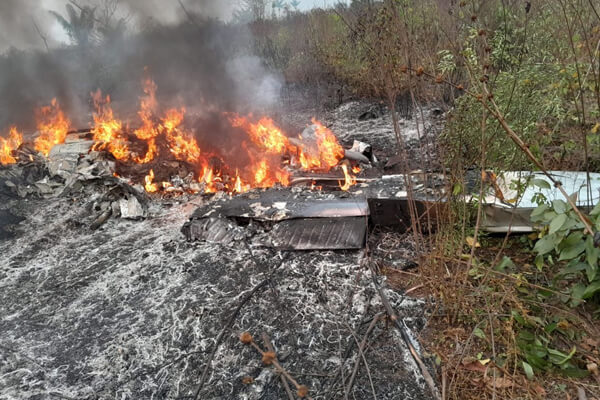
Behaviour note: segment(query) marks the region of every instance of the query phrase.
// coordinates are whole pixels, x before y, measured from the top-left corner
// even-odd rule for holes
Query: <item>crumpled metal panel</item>
[[[253,242],[261,246],[271,247],[279,249],[292,250],[326,250],[359,249],[364,247],[368,221],[366,217],[348,217],[344,218],[306,218],[285,220],[277,223],[270,229],[257,236]],[[229,219],[217,217],[193,219],[185,224],[182,231],[188,240],[193,241],[197,240],[215,243],[229,244],[246,237],[242,232],[246,228],[238,226]]]
[[[348,217],[346,218],[312,218],[296,219],[283,221],[275,225],[269,233],[271,241],[271,246],[278,249],[311,250],[325,250],[358,249],[364,247],[368,221],[366,217]]]
[[[279,221],[298,218],[333,218],[365,216],[369,215],[369,207],[365,198],[327,199],[312,200],[302,199],[295,199],[280,192],[263,192],[258,199],[250,199],[242,197],[234,198],[221,205],[210,204],[210,206],[198,209],[191,218],[199,218],[216,216],[249,218],[262,221]]]

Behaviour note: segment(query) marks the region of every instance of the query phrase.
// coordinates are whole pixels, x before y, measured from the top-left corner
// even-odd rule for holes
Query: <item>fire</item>
[[[145,156],[136,158],[136,162],[144,164],[153,160],[158,153],[158,149],[156,145],[155,139],[159,134],[159,129],[154,125],[153,116],[158,108],[158,104],[156,98],[156,94],[157,86],[153,80],[149,78],[146,78],[143,83],[145,96],[141,97],[140,102],[140,108],[138,114],[142,122],[142,126],[133,132],[139,139],[148,141],[148,148]]]
[[[358,174],[362,171],[361,170],[360,166],[356,165],[352,167],[352,171],[354,174]]]
[[[169,151],[174,155],[176,159],[190,162],[194,162],[199,160],[201,156],[201,152],[196,139],[182,128],[185,113],[185,109],[171,109],[166,112],[160,123],[156,123],[155,118],[158,108],[156,97],[157,86],[153,80],[148,78],[143,83],[145,95],[140,99],[140,109],[138,113],[142,123],[140,128],[134,131],[135,136],[141,140],[146,141],[147,147],[146,154],[142,157],[136,157],[135,162],[143,164],[149,163],[158,155],[160,151],[157,145],[157,138],[164,134],[169,145]]]
[[[144,177],[145,183],[145,190],[149,193],[154,193],[158,191],[159,190],[159,186],[155,183],[153,183],[155,175],[154,174],[153,170],[151,168],[148,175]]]
[[[55,97],[49,106],[43,107],[37,110],[36,114],[37,120],[37,127],[40,134],[35,140],[34,145],[36,150],[41,152],[47,156],[54,145],[64,143],[68,130],[69,132],[70,122],[65,116],[61,109]]]
[[[22,144],[23,140],[22,134],[18,132],[16,127],[12,126],[10,129],[9,137],[6,139],[0,136],[0,164],[4,165],[16,163],[17,160],[13,157],[12,153]]]
[[[199,182],[205,184],[205,193],[215,193],[219,190],[217,184],[222,181],[219,175],[214,173],[213,169],[208,167],[204,167],[203,173],[202,177],[199,178]]]
[[[236,193],[244,193],[248,191],[250,187],[249,185],[245,185],[242,180],[237,170],[236,171],[236,177],[234,182],[233,191]]]
[[[275,172],[276,179],[282,186],[286,187],[290,185],[290,176],[289,172],[282,169],[280,169]]]
[[[251,123],[246,118],[237,116],[231,120],[234,127],[240,127],[244,128],[254,143],[265,151],[270,154],[283,154],[292,147],[287,136],[277,127],[272,119],[265,117],[261,118],[257,123]]]
[[[255,181],[256,185],[260,187],[261,184],[263,184],[267,178],[268,174],[268,168],[267,164],[265,160],[261,160],[256,167],[255,174],[254,172]]]
[[[340,181],[340,186],[341,190],[346,191],[350,189],[350,187],[356,184],[356,178],[348,172],[348,167],[346,164],[342,164],[341,169],[342,167],[343,173],[344,171],[345,180],[343,186]]]
[[[94,144],[91,150],[110,152],[119,162],[154,163],[146,167],[147,174],[142,182],[149,193],[165,190],[172,192],[179,190],[167,182],[155,182],[155,172],[149,167],[158,168],[154,162],[160,157],[166,161],[175,160],[191,164],[202,172],[195,176],[206,194],[224,190],[230,193],[244,193],[253,188],[267,188],[279,184],[285,186],[290,186],[292,167],[309,171],[328,171],[337,166],[344,157],[344,150],[333,133],[316,119],[312,119],[312,133],[306,138],[292,139],[269,117],[242,116],[235,114],[224,114],[231,128],[240,128],[234,133],[242,135],[237,149],[201,149],[193,131],[185,126],[186,108],[161,109],[157,101],[157,84],[148,77],[143,82],[143,95],[139,98],[138,123],[137,129],[130,131],[113,111],[110,97],[99,90],[91,94],[94,106],[92,129]],[[39,134],[34,143],[37,150],[48,156],[53,146],[64,142],[71,124],[60,108],[57,100],[53,99],[50,105],[39,109],[36,114]],[[13,128],[8,139],[0,138],[0,162],[4,164],[15,163],[13,151],[22,144],[22,136]],[[339,184],[345,191],[357,181],[353,175],[360,172],[360,167],[355,167],[349,173],[350,165],[342,165],[346,181]],[[245,167],[234,171],[233,166],[240,167],[240,160],[250,160]]]
[[[137,163],[144,164],[148,163],[154,159],[158,152],[158,149],[155,138],[150,138],[147,142],[147,149],[146,153],[144,157],[137,157],[135,160]]]
[[[325,164],[320,167],[332,168],[335,167],[344,156],[344,151],[342,147],[338,142],[336,136],[327,128],[314,118],[313,117],[312,122],[316,127],[317,142],[319,153],[319,159]]]
[[[190,162],[198,161],[202,155],[196,139],[191,134],[187,133],[180,128],[184,119],[185,110],[183,107],[181,110],[173,109],[168,110],[162,120],[162,127],[165,133],[170,146],[169,151],[179,160],[184,160]]]
[[[118,160],[125,160],[129,158],[130,153],[128,147],[128,143],[127,138],[123,135],[122,122],[114,118],[113,111],[110,105],[110,96],[103,97],[100,89],[91,95],[94,101],[95,111],[93,115],[94,125],[92,132],[94,136],[95,143],[92,149],[96,151],[107,150]]]
[[[318,169],[321,168],[321,163],[320,158],[312,155],[308,152],[301,149],[300,148],[299,155],[299,160],[301,165],[304,170]]]

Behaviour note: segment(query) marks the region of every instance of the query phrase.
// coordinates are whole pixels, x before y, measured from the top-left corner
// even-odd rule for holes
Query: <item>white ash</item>
[[[150,218],[140,221],[112,219],[96,232],[88,230],[84,197],[21,201],[12,206],[28,219],[20,224],[16,237],[0,242],[0,330],[0,399],[35,399],[60,396],[82,399],[103,398],[136,399],[140,398],[179,399],[193,394],[216,338],[245,294],[283,263],[273,274],[271,283],[254,295],[241,310],[216,353],[210,369],[209,379],[200,394],[200,399],[279,399],[285,396],[278,375],[262,365],[259,353],[238,341],[238,334],[249,330],[262,348],[261,333],[268,333],[282,363],[301,383],[309,386],[313,399],[327,399],[335,387],[332,377],[340,366],[344,350],[354,341],[349,326],[362,338],[371,317],[384,310],[372,284],[370,273],[361,266],[362,252],[298,252],[285,254],[265,249],[253,248],[256,264],[244,246],[228,248],[204,243],[186,243],[179,229],[204,198],[197,196],[194,203],[154,201],[150,207]],[[426,399],[430,397],[399,334],[381,322],[370,335],[372,343],[367,355],[378,399]],[[384,289],[400,316],[422,321],[423,305],[391,290]],[[357,399],[372,398],[365,370],[362,366],[352,392]],[[354,347],[344,365],[344,376],[349,376],[358,356]],[[253,377],[255,383],[246,385],[241,382],[244,376]]]

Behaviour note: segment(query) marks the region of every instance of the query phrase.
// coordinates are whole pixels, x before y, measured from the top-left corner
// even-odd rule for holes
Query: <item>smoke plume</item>
[[[261,60],[253,52],[254,42],[248,26],[228,22],[235,5],[234,0],[185,0],[182,8],[178,1],[150,0],[120,0],[108,31],[98,22],[91,35],[78,43],[75,39],[69,44],[60,44],[60,40],[67,40],[66,31],[47,10],[51,9],[63,15],[69,21],[65,6],[70,3],[66,0],[1,0],[0,6],[0,70],[0,134],[4,133],[9,125],[14,124],[27,131],[35,128],[34,109],[56,97],[77,128],[89,126],[91,108],[90,93],[98,89],[112,97],[114,111],[122,119],[135,121],[138,98],[142,93],[141,83],[145,73],[153,78],[158,87],[157,98],[164,107],[186,106],[189,114],[208,114],[212,110],[245,112],[267,108],[275,104],[281,85],[281,78],[268,71]],[[112,0],[81,0],[77,5],[97,5],[96,17],[100,18],[101,7]],[[125,31],[117,29],[119,19],[124,18]],[[41,36],[45,36],[51,50],[46,50]]]

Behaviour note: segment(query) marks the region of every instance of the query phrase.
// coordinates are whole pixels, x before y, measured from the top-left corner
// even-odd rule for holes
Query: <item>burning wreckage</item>
[[[415,182],[417,214],[435,218],[438,203],[433,201],[443,190],[443,179],[419,174],[383,176],[370,166],[374,158],[369,146],[357,141],[351,149],[344,149],[332,131],[315,119],[298,137],[287,136],[271,119],[222,113],[238,145],[228,149],[205,146],[200,135],[184,126],[185,109],[170,109],[157,119],[156,85],[148,79],[141,102],[138,128],[131,129],[114,115],[109,97],[94,92],[93,127],[75,132],[56,101],[37,112],[38,135],[27,140],[14,126],[6,139],[0,137],[0,250],[3,260],[0,275],[0,330],[0,398],[48,398],[243,398],[248,399],[369,397],[427,399],[437,396],[437,390],[414,335],[423,325],[423,303],[388,288],[377,272],[377,260],[394,263],[398,269],[415,264],[382,244],[373,247],[368,258],[361,250],[368,241],[367,232],[375,226],[387,229],[410,249],[410,239],[401,234],[411,226],[406,180]],[[252,346],[243,346],[238,337],[243,331],[253,334]]]

